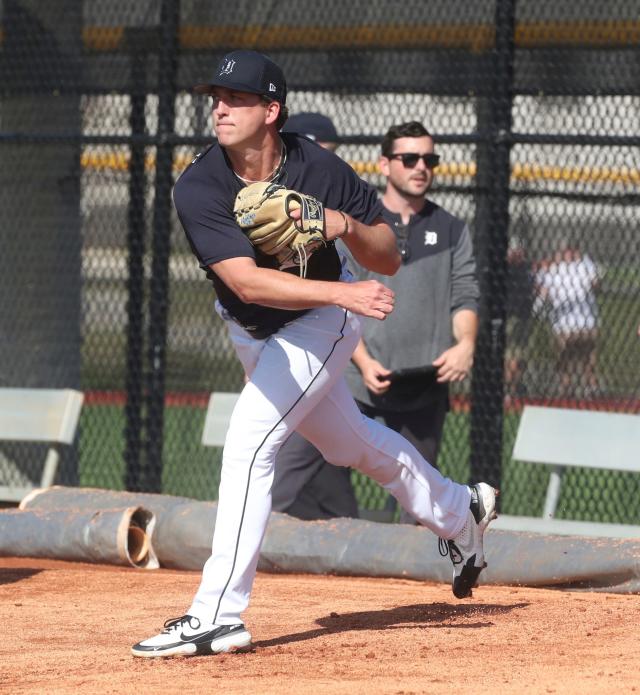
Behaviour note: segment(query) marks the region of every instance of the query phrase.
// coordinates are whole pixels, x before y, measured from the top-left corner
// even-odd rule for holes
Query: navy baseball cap
[[[338,143],[339,137],[336,129],[331,119],[326,116],[319,113],[311,112],[304,112],[290,116],[282,129],[285,132],[291,132],[304,135],[317,142],[332,143]]]
[[[213,78],[209,83],[195,85],[194,92],[201,94],[209,94],[213,87],[222,87],[233,90],[257,94],[282,104],[286,103],[287,88],[283,72],[278,65],[265,55],[252,50],[235,50],[225,55],[220,62]]]

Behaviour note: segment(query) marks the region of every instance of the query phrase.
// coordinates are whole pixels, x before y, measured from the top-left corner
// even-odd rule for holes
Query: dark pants
[[[351,481],[351,469],[327,463],[318,450],[295,431],[281,447],[276,458],[274,480],[272,490],[272,508],[304,520],[323,519],[339,517],[358,517],[358,507]]]

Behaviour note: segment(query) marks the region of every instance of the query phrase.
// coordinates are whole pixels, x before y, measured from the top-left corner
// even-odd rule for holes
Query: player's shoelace
[[[170,633],[181,629],[183,623],[188,623],[192,629],[196,629],[200,627],[200,623],[199,619],[192,616],[186,615],[181,616],[181,617],[173,619],[168,619],[164,624],[163,628],[163,633],[170,634]],[[194,620],[198,623],[196,625],[192,624]]]
[[[452,540],[447,540],[439,538],[438,546],[439,554],[443,557],[449,556],[453,564],[456,565],[463,562],[463,558],[460,551]]]

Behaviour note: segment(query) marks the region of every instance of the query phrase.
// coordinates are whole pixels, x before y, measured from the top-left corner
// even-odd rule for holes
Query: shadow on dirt
[[[39,573],[44,570],[34,568],[0,568],[0,585],[14,583],[31,577]]]
[[[527,606],[529,602],[520,602],[507,605],[490,604],[456,605],[445,603],[419,604],[397,607],[385,610],[347,613],[341,614],[333,613],[317,620],[318,629],[295,633],[272,639],[254,642],[252,648],[263,648],[303,641],[330,634],[362,630],[380,630],[413,628],[417,629],[456,628],[475,629],[493,626],[493,618]]]

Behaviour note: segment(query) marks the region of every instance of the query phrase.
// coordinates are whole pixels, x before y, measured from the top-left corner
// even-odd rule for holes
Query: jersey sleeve
[[[234,220],[232,209],[233,192],[214,187],[205,177],[197,176],[196,165],[191,170],[187,170],[174,185],[173,198],[178,217],[183,227],[190,245],[203,269],[214,263],[236,257],[246,257],[255,258],[254,248]]]
[[[378,218],[382,216],[383,206],[379,200],[376,189],[359,177],[350,165],[332,153],[327,153],[332,156],[327,165],[332,184],[325,205],[330,208],[343,211],[364,224],[370,225]]]

